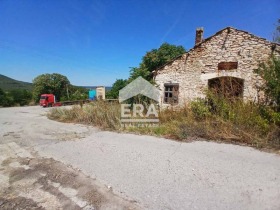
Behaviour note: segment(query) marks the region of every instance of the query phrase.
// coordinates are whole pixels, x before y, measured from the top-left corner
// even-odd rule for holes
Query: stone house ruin
[[[161,91],[160,105],[163,107],[183,105],[194,99],[205,97],[205,90],[210,88],[214,89],[219,93],[231,97],[240,97],[246,100],[258,101],[260,94],[257,87],[262,83],[262,79],[252,71],[258,68],[259,63],[266,61],[274,54],[280,56],[280,45],[256,36],[245,31],[240,30],[230,27],[228,27],[219,31],[211,37],[203,39],[203,28],[196,29],[195,45],[192,49],[163,66],[153,72],[155,81]]]

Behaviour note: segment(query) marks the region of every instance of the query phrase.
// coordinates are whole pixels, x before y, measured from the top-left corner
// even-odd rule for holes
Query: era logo
[[[133,104],[132,115],[131,114],[131,104],[121,104],[121,116],[122,118],[126,118],[137,117],[137,116],[142,117],[150,117],[152,116],[157,118],[158,117],[158,113],[156,109],[154,104],[150,104],[147,110],[147,112],[145,116],[144,115],[144,109],[145,107],[141,104]]]

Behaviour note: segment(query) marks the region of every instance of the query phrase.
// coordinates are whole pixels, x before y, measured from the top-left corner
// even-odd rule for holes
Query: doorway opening
[[[209,90],[215,94],[220,97],[224,97],[231,100],[231,99],[242,98],[243,96],[244,84],[244,80],[239,78],[226,76],[224,77],[219,77],[211,79],[208,80],[208,86]]]

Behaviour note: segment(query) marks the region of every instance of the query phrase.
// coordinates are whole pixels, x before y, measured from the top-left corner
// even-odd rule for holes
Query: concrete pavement
[[[45,115],[46,110],[39,107],[25,107],[21,108],[6,108],[0,109],[0,123],[1,127],[0,134],[2,143],[14,142],[27,149],[35,151],[41,156],[54,159],[63,163],[69,164],[112,189],[115,194],[123,198],[135,201],[143,209],[280,209],[280,156],[275,154],[262,152],[249,147],[202,141],[183,143],[165,139],[147,136],[141,136],[102,131],[90,126],[61,123],[49,120]]]

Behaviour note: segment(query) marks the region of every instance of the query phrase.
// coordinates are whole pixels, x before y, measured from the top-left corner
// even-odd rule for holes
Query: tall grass
[[[175,110],[170,109],[162,110],[159,114],[160,123],[158,127],[129,127],[126,131],[142,134],[161,136],[182,141],[186,141],[195,137],[205,138],[211,140],[245,144],[259,148],[271,148],[280,149],[280,113],[274,111],[268,107],[248,102],[248,103],[238,100],[233,101],[219,98],[212,97],[211,100],[199,99],[190,103],[189,105]],[[82,106],[75,106],[69,109],[63,108],[52,109],[48,115],[49,118],[61,121],[83,123],[92,125],[111,130],[122,130],[120,119],[120,105],[117,103],[98,101]]]
[[[206,100],[198,100],[191,103],[189,107],[182,108],[181,110],[170,113],[170,110],[161,112],[161,126],[165,126],[167,133],[177,139],[188,139],[188,137],[200,137],[215,140],[220,140],[228,142],[245,143],[257,147],[269,147],[280,148],[280,136],[279,121],[280,123],[279,115],[269,108],[251,103],[246,103],[239,101],[230,101],[222,100],[215,103],[215,109],[213,105],[209,105]]]
[[[115,102],[95,101],[95,102],[87,104],[83,106],[74,106],[70,108],[52,108],[48,114],[48,118],[64,122],[73,122],[87,124],[97,126],[106,129],[115,130],[119,130],[121,126],[120,121],[120,108],[119,104]]]
[[[244,143],[257,147],[269,147],[280,148],[280,131],[279,127],[280,123],[280,114],[267,107],[249,102],[244,102],[240,100],[228,100],[224,98],[219,98],[211,96],[211,100],[205,100],[201,99],[192,102],[189,106],[182,109],[174,115],[174,114],[167,113],[170,119],[166,118],[166,113],[162,112],[161,115],[165,117],[160,121],[171,131],[167,133],[173,134],[174,138],[181,139],[187,138],[191,136],[201,137],[213,140],[220,140],[229,142]]]

